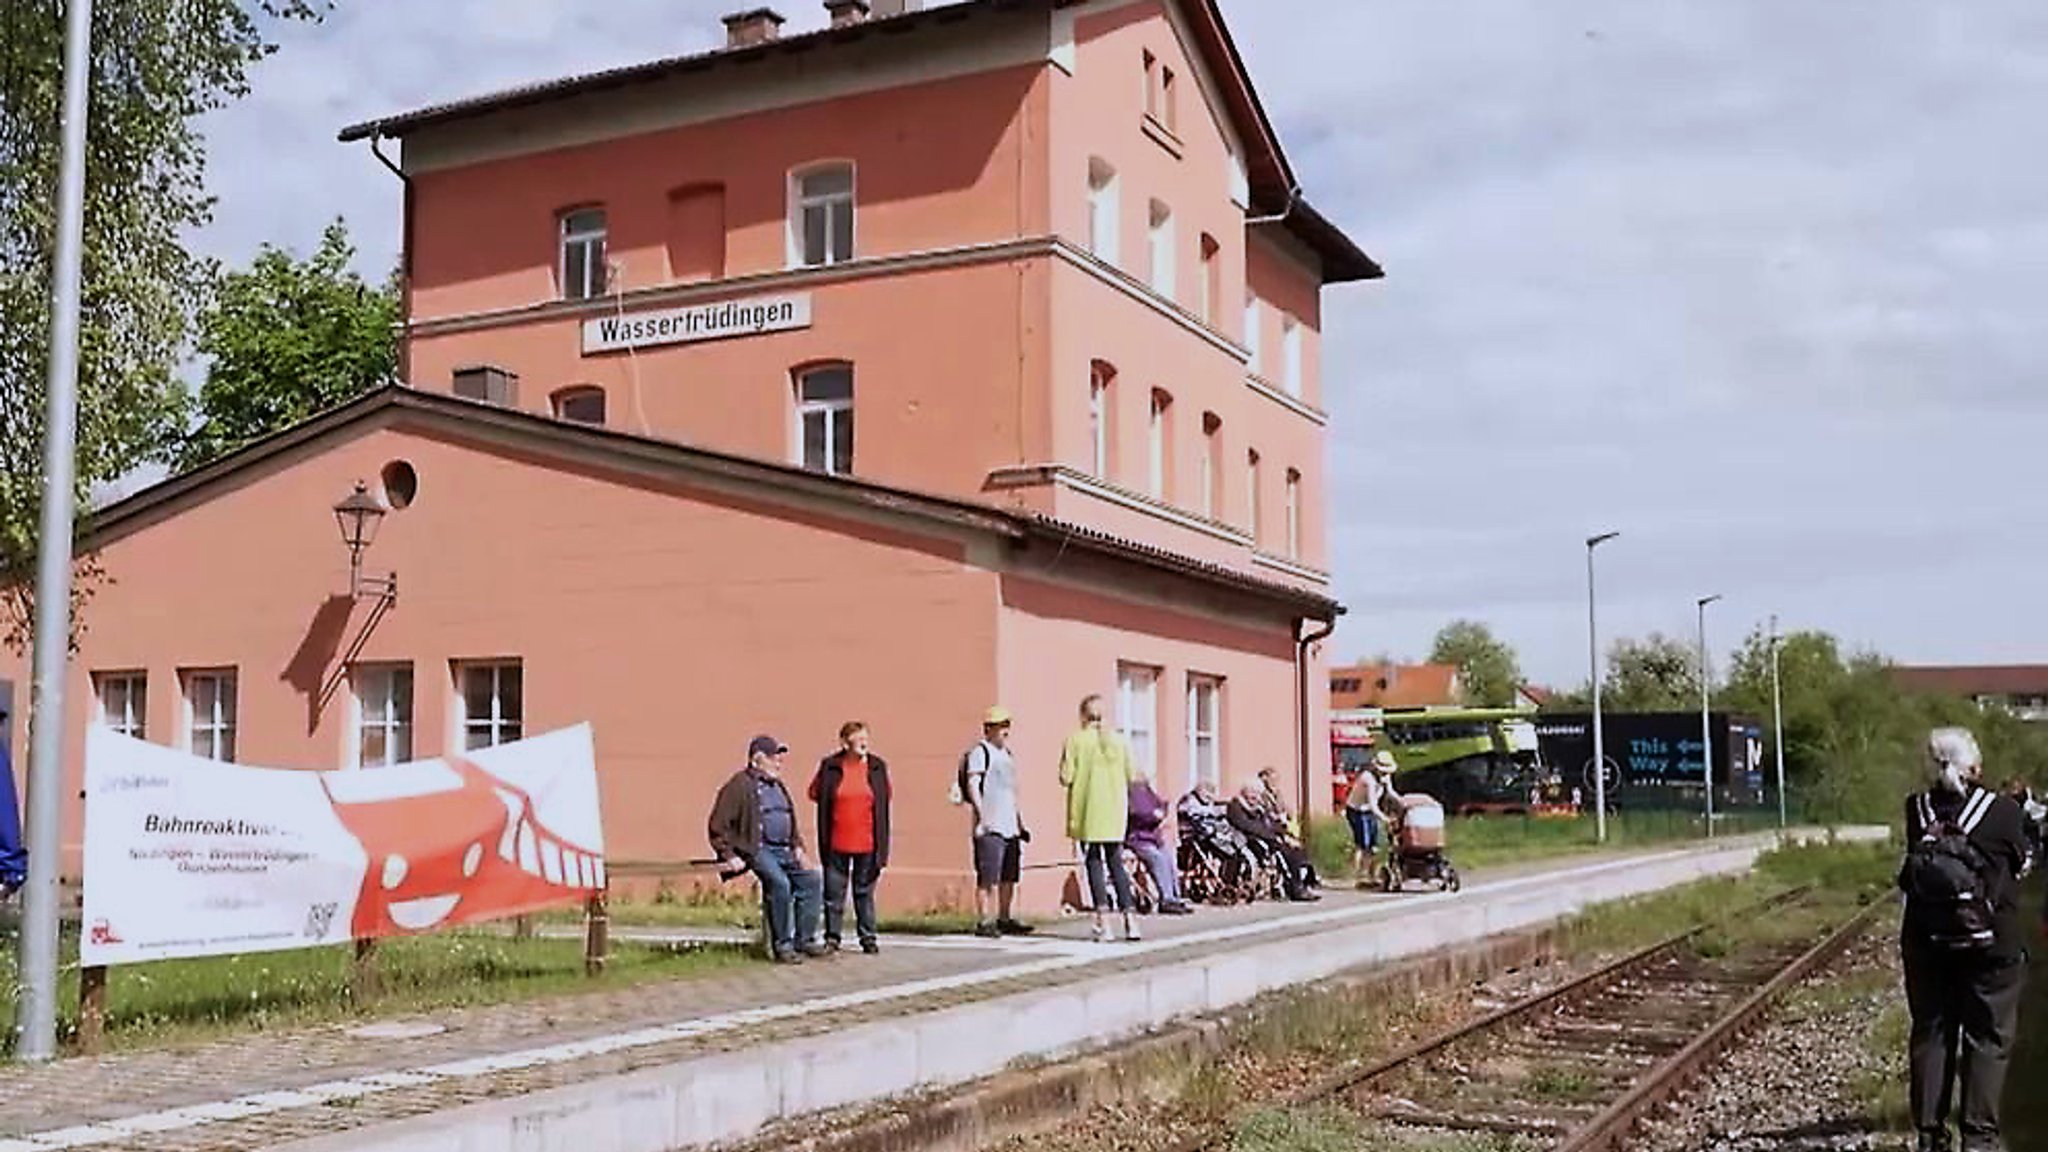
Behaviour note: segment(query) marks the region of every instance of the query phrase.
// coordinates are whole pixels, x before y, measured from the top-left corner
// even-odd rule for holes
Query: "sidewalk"
[[[0,1069],[0,1152],[88,1148],[146,1151],[269,1148],[333,1134],[332,1148],[558,1148],[663,1152],[707,1133],[741,1134],[766,1119],[987,1074],[1020,1055],[1047,1054],[1241,1001],[1272,987],[1553,918],[1586,904],[1742,868],[1775,837],[1746,837],[1698,847],[1567,859],[1475,876],[1460,895],[1332,893],[1322,904],[1205,909],[1193,918],[1147,918],[1151,938],[1140,944],[1096,945],[1085,940],[1085,919],[1042,936],[1002,941],[924,937],[884,938],[881,956],[850,955],[793,969],[763,965],[694,980],[446,1012],[377,1026],[253,1034],[192,1047]],[[1073,1002],[1068,1013],[1016,1009],[1032,994],[1084,992],[1097,984],[1137,991],[1135,1005]],[[968,1007],[1013,1013],[1011,1024],[971,1023],[948,1044],[905,1027],[950,1019]],[[911,1044],[893,1063],[866,1045]],[[683,938],[692,932],[656,930],[649,938]],[[659,1093],[695,1092],[687,1106]]]

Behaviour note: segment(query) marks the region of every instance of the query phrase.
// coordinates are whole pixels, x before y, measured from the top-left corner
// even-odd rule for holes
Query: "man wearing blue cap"
[[[764,919],[776,962],[800,964],[805,956],[820,956],[826,952],[818,937],[822,897],[822,874],[806,866],[803,841],[792,799],[781,777],[788,746],[779,740],[763,734],[749,742],[748,765],[730,778],[717,794],[707,827],[715,855],[755,874],[762,888]]]

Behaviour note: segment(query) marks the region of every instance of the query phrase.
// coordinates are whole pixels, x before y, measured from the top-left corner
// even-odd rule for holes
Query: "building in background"
[[[786,35],[772,10],[731,15],[724,48],[422,109],[344,130],[394,163],[404,204],[404,387],[377,394],[104,509],[90,544],[108,575],[89,607],[66,716],[247,764],[363,769],[592,722],[611,852],[619,860],[702,856],[707,805],[757,730],[789,740],[803,779],[847,718],[867,720],[899,790],[889,899],[920,906],[967,893],[966,817],[944,799],[958,758],[992,702],[1013,710],[1036,860],[1065,864],[1054,760],[1082,694],[1105,694],[1111,719],[1169,792],[1281,766],[1307,796],[1329,773],[1321,638],[1335,624],[1326,523],[1323,288],[1380,275],[1372,260],[1306,201],[1213,0],[977,0],[897,14],[832,0],[817,31]],[[353,579],[333,509],[360,486],[377,513],[365,570],[397,573],[396,601]],[[1049,874],[1027,889],[1043,905],[1057,888]]]
[[[1999,710],[2029,722],[2048,722],[2048,665],[1993,665],[1989,666],[1896,666],[1891,674],[1899,687],[1910,692],[1961,697],[1970,700],[1982,708]]]
[[[1365,663],[1329,668],[1330,707],[1337,710],[1372,709],[1395,709],[1462,706],[1462,690],[1456,665],[1427,663],[1417,664]]]

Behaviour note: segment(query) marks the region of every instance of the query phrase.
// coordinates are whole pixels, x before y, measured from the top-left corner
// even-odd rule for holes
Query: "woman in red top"
[[[864,953],[878,953],[874,891],[888,854],[890,785],[885,761],[870,753],[868,728],[861,721],[849,721],[840,728],[841,749],[823,760],[807,792],[817,806],[818,842],[824,866],[825,945],[835,952],[841,947],[846,893],[851,886],[859,942]]]

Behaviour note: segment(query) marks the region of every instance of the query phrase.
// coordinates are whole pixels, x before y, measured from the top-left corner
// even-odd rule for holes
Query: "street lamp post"
[[[1697,599],[1698,623],[1698,658],[1701,696],[1701,723],[1706,832],[1707,837],[1714,836],[1714,806],[1712,760],[1713,750],[1710,713],[1711,676],[1709,671],[1706,629],[1706,607],[1723,599],[1720,593]]]
[[[1599,545],[1618,537],[1619,532],[1606,532],[1586,538],[1589,663],[1592,700],[1592,726],[1594,790],[1596,813],[1596,841],[1604,844],[1607,839],[1606,759],[1604,753],[1604,730],[1602,714],[1602,681],[1597,627],[1594,554]]]
[[[1780,662],[1781,637],[1777,617],[1772,615],[1770,642],[1774,724],[1774,744],[1776,779],[1781,833],[1788,828],[1788,803],[1786,794]]]

